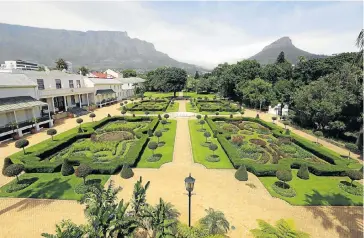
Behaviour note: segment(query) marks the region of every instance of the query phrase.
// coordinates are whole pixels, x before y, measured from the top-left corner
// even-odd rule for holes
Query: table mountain
[[[262,51],[251,57],[248,59],[254,59],[258,61],[259,63],[263,64],[267,64],[274,63],[276,60],[279,53],[283,51],[285,55],[285,59],[292,63],[292,64],[296,64],[297,61],[299,56],[303,56],[307,59],[319,58],[323,58],[327,56],[322,55],[318,55],[307,52],[298,48],[293,45],[292,40],[288,37],[282,37],[276,41],[265,47],[264,47]]]
[[[55,66],[55,61],[59,58],[63,58],[68,61],[71,61],[75,70],[82,65],[97,70],[110,68],[115,69],[121,69],[132,68],[142,70],[150,70],[162,66],[173,66],[186,69],[188,72],[193,73],[197,70],[204,70],[194,65],[180,62],[169,57],[168,55],[156,50],[153,44],[139,39],[129,37],[126,32],[112,31],[88,31],[84,32],[80,31],[61,30],[31,27],[6,24],[0,24],[0,62],[19,59],[32,61],[52,67]]]

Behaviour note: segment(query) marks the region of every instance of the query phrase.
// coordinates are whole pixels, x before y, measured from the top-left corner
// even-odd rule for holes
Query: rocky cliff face
[[[74,69],[81,66],[86,66],[92,69],[104,69],[108,68],[119,69],[131,68],[148,70],[163,66],[173,66],[183,68],[192,73],[201,69],[194,65],[179,62],[169,57],[168,55],[156,50],[153,44],[139,39],[130,38],[126,32],[106,31],[86,31],[88,32],[49,29],[5,24],[0,24],[0,62],[7,60],[21,59],[33,61],[53,67],[55,61],[59,58],[63,58],[68,61],[72,61]]]

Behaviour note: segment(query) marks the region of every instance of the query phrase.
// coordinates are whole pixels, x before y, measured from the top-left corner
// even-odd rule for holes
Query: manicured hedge
[[[318,176],[345,176],[345,172],[349,169],[348,166],[351,163],[358,163],[354,160],[343,159],[336,153],[321,146],[319,146],[304,138],[292,133],[288,136],[284,134],[284,129],[272,123],[264,121],[258,118],[243,117],[239,118],[216,117],[210,118],[210,117],[205,119],[206,121],[213,131],[218,131],[217,138],[222,147],[228,156],[233,165],[236,169],[243,165],[245,165],[248,171],[253,173],[258,176],[275,176],[277,170],[283,170],[292,168],[297,169],[303,164],[307,164],[309,171]],[[326,161],[331,164],[319,164],[301,159],[293,159],[287,158],[279,160],[278,164],[259,164],[252,160],[240,158],[236,149],[228,140],[230,135],[224,134],[223,131],[218,128],[214,121],[249,121],[258,123],[272,130],[273,135],[278,138],[281,137],[290,137],[295,144],[309,151],[318,157]]]
[[[137,102],[133,104],[128,104],[127,106],[127,110],[130,111],[153,111],[163,111],[165,112],[169,106],[171,101],[169,100],[159,99],[157,100],[143,100],[139,102]],[[155,102],[156,104],[152,106],[142,106],[144,105],[142,104],[148,102]]]
[[[60,172],[63,161],[52,162],[45,159],[49,157],[73,144],[75,142],[80,139],[86,138],[90,138],[96,129],[100,128],[110,122],[121,120],[125,120],[129,122],[135,122],[148,120],[152,120],[148,126],[135,132],[136,136],[139,140],[132,144],[125,157],[116,158],[108,163],[94,163],[87,158],[83,157],[73,157],[69,158],[69,162],[76,166],[82,163],[84,163],[90,166],[95,174],[113,174],[120,170],[123,164],[127,164],[131,166],[135,166],[147,142],[148,138],[147,131],[150,129],[154,131],[159,122],[158,117],[126,117],[117,116],[113,117],[107,117],[99,121],[83,127],[84,133],[77,133],[76,129],[74,133],[64,132],[67,135],[61,139],[63,133],[58,136],[57,141],[51,141],[51,139],[40,143],[49,143],[49,145],[35,151],[31,151],[31,146],[29,149],[27,155],[17,153],[11,156],[12,161],[20,162],[24,164],[26,173],[47,173]]]

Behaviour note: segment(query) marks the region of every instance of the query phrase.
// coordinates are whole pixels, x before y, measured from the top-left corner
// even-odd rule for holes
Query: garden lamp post
[[[192,192],[194,188],[195,179],[192,176],[191,178],[191,173],[190,173],[188,178],[187,176],[185,179],[185,186],[188,193],[189,201],[189,228],[191,225],[191,200]]]

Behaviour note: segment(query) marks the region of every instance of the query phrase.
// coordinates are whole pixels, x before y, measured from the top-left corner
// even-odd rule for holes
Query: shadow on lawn
[[[355,237],[363,237],[363,213],[362,206],[352,206],[354,205],[352,200],[340,194],[334,194],[329,196],[321,195],[318,191],[314,190],[314,195],[306,195],[306,203],[314,205],[327,205],[325,206],[305,206],[305,208],[313,214],[315,218],[321,220],[321,225],[326,229],[335,229],[338,233],[340,238]]]
[[[62,179],[57,178],[51,181],[37,183],[37,186],[33,188],[23,192],[24,193],[19,194],[19,197],[38,198],[43,199],[41,198],[50,199],[55,199],[59,198],[63,195],[64,195],[65,191],[71,188],[70,184],[68,183],[70,179],[68,179],[64,181],[59,181]]]

